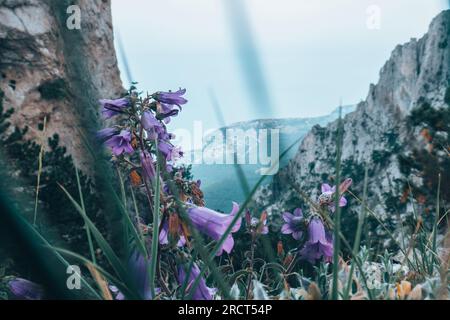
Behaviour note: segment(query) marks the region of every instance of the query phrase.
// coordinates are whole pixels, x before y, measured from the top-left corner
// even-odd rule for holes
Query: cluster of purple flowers
[[[159,152],[168,163],[182,156],[182,152],[169,142],[174,136],[167,132],[165,124],[169,122],[171,116],[177,115],[182,105],[188,101],[182,97],[186,90],[180,90],[176,92],[159,92],[150,96],[156,101],[150,108],[143,110],[140,120],[141,131],[145,131],[147,139],[156,143]],[[312,263],[322,259],[329,262],[333,254],[333,241],[331,231],[326,229],[323,219],[318,211],[305,218],[301,209],[297,208],[293,213],[284,212],[282,216],[285,223],[280,230],[284,234],[291,234],[295,240],[302,241],[305,233],[304,245],[299,252],[302,258]],[[233,206],[230,214],[223,214],[202,206],[195,205],[190,201],[186,201],[186,210],[192,226],[201,233],[214,240],[219,240],[234,220],[236,220],[230,233],[216,255],[221,255],[224,251],[230,254],[234,245],[233,233],[237,232],[241,226],[241,219],[234,219],[239,209],[239,205],[233,202]],[[105,144],[110,147],[114,155],[118,156],[124,153],[133,153],[132,134],[128,129],[107,128],[99,132],[99,137],[106,140]],[[171,215],[168,219],[164,220],[160,229],[159,239],[160,245],[169,245],[169,239],[175,239],[176,247],[183,247],[188,244],[187,235],[176,215]],[[267,215],[264,211],[259,219],[251,216],[248,209],[245,216],[248,231],[254,236],[264,235],[269,232],[267,224]],[[336,188],[323,183],[321,187],[322,192],[318,198],[317,207],[321,210],[327,210],[332,214],[335,209],[335,198]],[[128,100],[123,98],[116,100],[102,100],[103,114],[108,118],[126,111]],[[140,150],[140,158],[143,174],[146,179],[153,180],[155,176],[154,162],[152,154],[146,150]],[[193,295],[194,298],[203,299],[210,299],[215,291],[207,287],[204,279],[201,279],[200,284]],[[185,266],[178,265],[178,281],[183,282],[186,276]],[[344,193],[352,183],[351,179],[346,179],[341,185],[339,190],[340,194]],[[190,284],[200,272],[195,263],[189,278]],[[341,195],[338,206],[344,207],[348,201]],[[166,188],[166,192],[171,193]]]
[[[132,92],[126,97],[114,100],[100,100],[102,108],[102,115],[106,120],[117,116],[120,124],[100,130],[96,135],[111,151],[118,161],[125,158],[127,163],[133,162],[134,155],[138,154],[140,173],[144,180],[152,185],[155,179],[161,179],[163,186],[162,190],[164,194],[162,199],[168,201],[162,204],[161,210],[163,217],[159,230],[159,245],[170,247],[174,239],[177,247],[183,247],[189,244],[189,231],[186,227],[188,223],[180,219],[174,203],[169,203],[172,196],[172,192],[164,180],[165,175],[156,178],[155,165],[165,168],[166,173],[172,173],[175,161],[184,155],[181,149],[170,142],[175,136],[168,131],[166,126],[170,121],[171,117],[176,116],[187,101],[183,96],[187,90],[181,89],[175,92],[157,92],[142,99]],[[232,222],[236,220],[231,231],[216,254],[221,255],[224,251],[231,254],[234,244],[233,233],[237,232],[241,225],[241,219],[234,219],[239,210],[239,205],[233,202],[231,212],[227,214],[220,213],[202,206],[203,202],[197,198],[201,195],[199,182],[187,184],[193,194],[194,200],[186,193],[182,184],[180,198],[184,204],[190,226],[206,236],[216,241],[220,239]],[[151,299],[148,283],[148,261],[141,255],[134,253],[130,260],[129,270],[133,273],[142,298]],[[215,290],[207,287],[204,278],[200,282],[193,295],[193,299],[211,299]],[[179,263],[177,277],[180,283],[184,282],[186,277],[185,264]],[[200,272],[199,267],[195,263],[188,278],[188,284],[197,278]],[[116,299],[123,299],[123,295],[115,287],[111,287],[115,294]],[[178,171],[172,176],[175,182],[182,179],[178,177]],[[158,164],[158,160],[162,160],[163,164]]]
[[[316,212],[310,215],[309,219],[305,219],[301,209],[297,208],[293,213],[287,212],[283,212],[283,218],[285,222],[281,230],[283,234],[291,234],[295,240],[302,240],[305,228],[307,231],[307,239],[303,247],[300,251],[300,257],[314,264],[317,260],[322,259],[327,262],[330,262],[333,255],[333,237],[330,230],[326,230],[324,222],[320,212]],[[336,188],[324,183],[321,187],[321,193],[318,199],[318,209],[327,209],[333,214],[335,210],[335,198]],[[339,186],[339,191],[341,195],[349,188],[352,183],[352,179],[347,179]],[[339,200],[339,207],[344,207],[348,202],[342,195]]]
[[[142,99],[131,89],[128,96],[113,100],[104,99],[100,101],[103,119],[116,119],[116,124],[98,131],[97,137],[112,153],[114,161],[118,161],[132,173],[130,180],[136,188],[141,187],[151,200],[152,187],[156,187],[155,181],[161,181],[161,225],[147,228],[141,216],[136,220],[139,228],[144,227],[159,233],[158,244],[168,250],[178,250],[184,253],[177,256],[173,274],[180,287],[187,283],[186,290],[196,300],[212,300],[217,289],[208,287],[203,277],[196,281],[201,276],[201,272],[197,263],[191,263],[192,268],[188,271],[185,256],[185,248],[190,246],[191,227],[208,238],[216,241],[220,240],[227,230],[232,229],[215,255],[230,254],[234,246],[233,234],[241,228],[242,218],[236,216],[240,211],[239,205],[233,201],[231,210],[227,215],[205,207],[199,181],[185,181],[182,176],[182,171],[174,168],[175,161],[184,155],[181,149],[173,144],[174,135],[167,131],[167,125],[173,117],[178,115],[182,107],[187,101],[183,96],[187,90],[181,89],[175,92],[157,92]],[[320,211],[325,210],[333,214],[335,207],[336,188],[322,183],[321,193],[313,209],[313,213],[305,217],[300,208],[281,214],[284,222],[281,228],[281,233],[292,237],[304,245],[299,249],[300,257],[312,263],[322,259],[329,262],[333,254],[333,244],[332,233],[327,228]],[[134,250],[128,260],[128,269],[133,285],[143,299],[153,299],[150,289],[149,270],[152,258]],[[17,278],[9,282],[10,291],[17,297],[24,299],[41,299],[45,291],[38,285],[25,279]],[[245,218],[246,230],[252,235],[252,251],[258,237],[269,233],[267,212],[263,212],[257,219],[246,209]],[[179,203],[173,199],[175,191],[169,187],[169,180],[179,187],[179,199],[187,217],[181,217]],[[122,300],[126,298],[116,286],[108,286],[116,300]],[[339,187],[340,196],[351,186],[352,180],[347,178]],[[342,195],[338,204],[341,208],[348,203]],[[164,287],[155,289],[155,294],[159,295]],[[199,285],[192,288],[194,281]],[[147,243],[152,238],[147,236]],[[161,175],[157,176],[158,168]]]

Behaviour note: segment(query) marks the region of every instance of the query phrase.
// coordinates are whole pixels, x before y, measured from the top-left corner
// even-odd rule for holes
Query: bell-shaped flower
[[[194,227],[200,232],[205,234],[215,240],[219,240],[230,225],[235,216],[239,210],[239,205],[233,201],[233,206],[232,211],[228,214],[223,214],[207,208],[205,207],[200,207],[192,205],[188,209],[188,215]],[[237,232],[240,228],[242,219],[240,217],[233,226],[225,241],[216,255],[221,255],[224,249],[228,253],[230,253],[234,245],[234,240],[231,234]]]
[[[39,300],[43,299],[44,293],[44,289],[39,285],[31,281],[21,278],[16,278],[9,281],[8,286],[15,299],[26,300]]]
[[[143,176],[149,181],[153,181],[156,175],[155,168],[152,156],[146,151],[141,151],[140,153],[140,157],[142,169]]]
[[[126,98],[119,98],[121,99],[116,99],[112,100],[108,99],[103,99],[99,100],[100,103],[102,107],[102,115],[104,119],[108,119],[123,112],[123,110],[127,108],[129,105],[129,100]]]
[[[187,103],[188,102],[185,98],[181,97],[185,94],[186,90],[187,89],[179,89],[178,91],[174,92],[170,91],[168,92],[159,92],[155,93],[152,97],[157,101],[161,103],[163,103],[171,105],[177,105],[179,106]]]
[[[147,133],[147,135],[148,139],[153,140],[160,137],[161,135],[165,133],[165,129],[162,123],[158,120],[156,118],[153,114],[153,113],[149,111],[145,111],[142,115],[141,120],[141,124],[144,129]]]
[[[146,258],[143,254],[136,250],[132,252],[132,253],[128,261],[128,270],[129,278],[133,285],[137,290],[141,298],[145,300],[152,300],[152,295],[150,287],[150,281],[149,270],[151,262],[151,258]],[[110,285],[109,288],[113,294],[115,300],[126,300],[124,295],[115,285]],[[155,287],[155,293],[159,293],[160,289]]]
[[[103,142],[103,141],[107,140],[113,136],[119,133],[121,131],[118,129],[113,127],[109,128],[110,127],[99,130],[96,135],[96,137],[97,139]]]
[[[300,252],[301,257],[306,260],[312,263],[315,263],[315,261],[323,257],[325,261],[331,261],[333,253],[333,244],[327,239],[324,225],[320,217],[316,216],[313,216],[309,223],[308,228],[308,240],[305,244],[304,248]]]
[[[304,224],[304,220],[303,216],[302,211],[300,208],[296,208],[293,213],[293,214],[289,212],[284,212],[283,214],[283,218],[286,223],[282,226],[281,231],[284,234],[291,234],[294,239],[298,240],[302,237]]]
[[[192,296],[193,300],[212,300],[214,295],[218,291],[214,288],[208,287],[204,278],[202,277],[199,282],[198,286],[195,289],[195,291]],[[194,263],[188,279],[186,290],[186,294],[190,294],[191,288],[195,281],[199,276],[201,271],[198,266]],[[178,268],[178,281],[180,286],[186,281],[186,277],[189,270],[187,266],[181,265]]]
[[[321,192],[322,192],[318,199],[320,205],[322,206],[326,206],[328,207],[330,211],[334,212],[335,211],[335,207],[334,200],[336,190],[336,186],[331,187],[329,184],[324,183],[321,187]],[[352,179],[349,178],[344,180],[341,184],[339,188],[339,192],[341,195],[346,191],[347,191],[350,186],[352,183]],[[339,200],[339,207],[343,207],[347,205],[347,201],[345,197],[341,196]]]
[[[118,156],[125,152],[126,153],[131,153],[135,152],[131,144],[132,136],[131,132],[128,130],[122,130],[119,134],[115,135],[108,139],[105,143],[106,146],[110,147],[114,155]]]

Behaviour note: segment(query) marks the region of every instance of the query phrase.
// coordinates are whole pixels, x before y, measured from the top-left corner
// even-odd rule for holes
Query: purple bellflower
[[[131,255],[128,261],[128,270],[130,277],[130,279],[137,290],[142,299],[147,300],[151,300],[152,296],[150,288],[149,269],[151,261],[150,257],[148,259],[138,251],[134,251]],[[123,294],[116,286],[110,285],[109,288],[114,296],[115,300],[125,300],[125,296]],[[160,289],[155,287],[155,293],[159,293]]]
[[[187,103],[188,102],[185,98],[181,97],[185,94],[186,90],[187,89],[179,89],[178,91],[174,92],[171,91],[167,92],[159,92],[155,93],[152,97],[158,102],[170,105],[175,105],[179,106]]]
[[[217,290],[213,288],[208,287],[204,278],[201,278],[200,282],[192,296],[193,300],[212,300],[214,295]],[[198,266],[194,263],[188,279],[188,284],[186,289],[188,293],[193,284],[200,274],[200,270]],[[178,268],[178,281],[181,286],[184,282],[187,274],[189,270],[186,267],[186,271],[184,266],[180,265]]]
[[[103,141],[107,140],[113,136],[119,133],[121,131],[118,129],[113,127],[111,128],[106,128],[102,129],[97,132],[96,136],[98,140]]]
[[[207,235],[217,241],[221,238],[239,210],[239,205],[233,201],[233,207],[230,214],[223,214],[204,207],[199,207],[191,205],[188,211],[188,215],[194,227],[199,231]],[[217,255],[221,255],[224,249],[228,253],[230,253],[234,245],[234,240],[231,233],[230,233],[220,249],[218,250]],[[240,228],[242,219],[240,217],[236,222],[231,231],[233,233],[237,232]]]
[[[302,212],[303,211],[299,208],[298,208],[294,210],[293,214],[289,212],[284,212],[283,214],[283,218],[286,223],[282,226],[281,231],[284,234],[292,234],[292,236],[295,240],[299,240],[302,236],[303,232],[304,220]]]
[[[174,161],[182,157],[183,156],[183,152],[180,147],[176,147],[174,146],[169,142],[162,140],[161,139],[158,143],[158,150],[162,153],[166,160],[167,161]]]
[[[111,148],[113,154],[117,156],[118,156],[125,152],[126,153],[133,153],[134,151],[133,147],[131,145],[132,136],[130,131],[128,130],[122,130],[119,134],[115,135],[108,139],[105,143],[105,145]]]
[[[154,140],[159,137],[166,132],[164,127],[159,120],[157,120],[155,116],[149,111],[145,111],[142,116],[141,119],[141,124],[144,129],[147,133],[149,140]]]
[[[324,205],[328,207],[331,212],[335,212],[334,195],[336,191],[336,186],[331,187],[331,186],[325,183],[321,185],[321,192],[322,192],[318,199],[320,205],[322,206]],[[343,182],[341,184],[339,190],[340,188],[340,194],[343,194],[349,188],[352,183],[352,179],[348,178]],[[346,198],[342,196],[341,195],[339,202],[339,207],[343,207],[346,206],[347,202]]]
[[[8,286],[15,299],[26,300],[40,300],[44,297],[44,292],[43,288],[39,285],[35,283],[25,279],[21,278],[16,278],[8,282]]]
[[[99,100],[100,103],[102,107],[102,115],[104,119],[108,119],[123,112],[123,110],[129,106],[129,100],[126,98],[119,98],[121,99],[116,99],[112,100],[108,99],[103,99]]]
[[[157,103],[157,117],[162,120],[167,124],[169,123],[172,116],[177,116],[180,110],[172,105],[167,104],[163,103]]]
[[[150,288],[149,269],[151,261],[149,257],[148,259],[138,251],[134,251],[129,259],[128,264],[128,269],[130,273],[131,280],[137,289],[139,293],[143,299],[148,300],[152,299],[151,291]]]
[[[308,228],[308,240],[305,244],[304,248],[300,252],[301,257],[306,260],[313,264],[317,260],[323,257],[325,261],[330,262],[333,254],[333,244],[327,239],[324,226],[321,218],[317,216],[313,216],[309,223]]]
[[[140,152],[140,157],[142,168],[142,172],[144,177],[149,181],[153,181],[156,175],[155,168],[152,156],[146,151]]]

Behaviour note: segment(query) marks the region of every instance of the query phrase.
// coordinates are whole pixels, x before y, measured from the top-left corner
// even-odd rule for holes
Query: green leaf
[[[96,240],[99,246],[105,255],[112,267],[119,277],[121,281],[125,282],[129,287],[132,290],[130,291],[135,293],[131,298],[140,297],[130,280],[125,269],[120,260],[106,240],[94,224],[84,212],[80,206],[73,198],[70,194],[63,186],[59,185],[60,187],[72,203],[76,210],[80,213],[89,229],[91,230],[93,236]]]

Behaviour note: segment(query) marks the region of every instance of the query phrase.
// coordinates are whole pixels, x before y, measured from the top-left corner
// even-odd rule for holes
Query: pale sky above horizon
[[[275,111],[274,117],[307,117],[327,114],[335,109],[342,98],[343,104],[355,104],[366,97],[370,83],[377,83],[379,71],[396,45],[409,41],[411,37],[419,38],[426,32],[433,17],[448,7],[448,1],[442,0],[243,0],[245,5],[254,41],[261,63],[263,73]],[[120,34],[133,79],[139,83],[139,89],[151,91],[186,88],[189,102],[178,117],[172,122],[174,127],[191,129],[193,120],[202,120],[209,129],[218,126],[208,89],[214,90],[223,112],[227,124],[266,116],[255,113],[238,58],[228,15],[223,0],[130,0],[124,1],[112,0],[113,26]],[[380,9],[380,29],[367,28],[368,8],[374,5]],[[119,63],[125,87],[127,83],[123,63]]]

